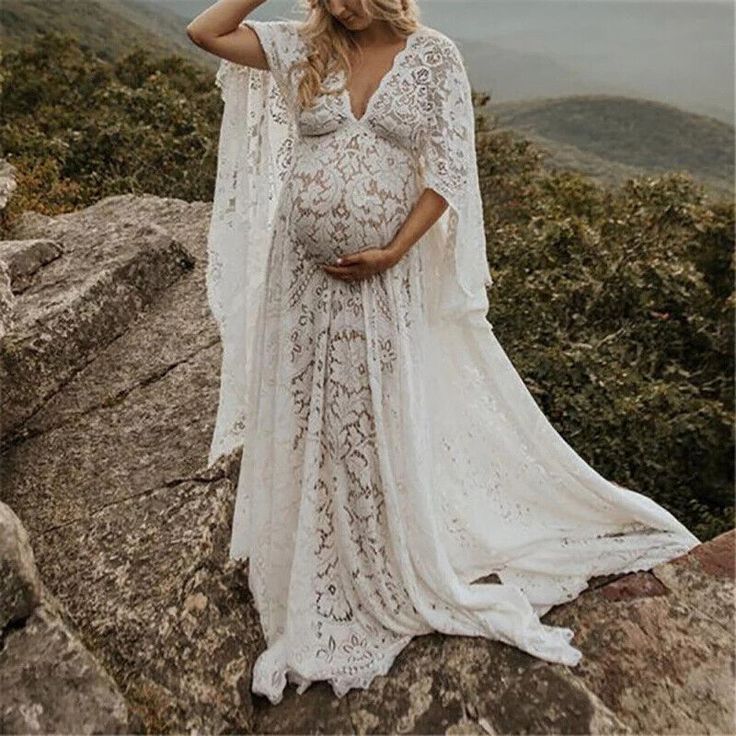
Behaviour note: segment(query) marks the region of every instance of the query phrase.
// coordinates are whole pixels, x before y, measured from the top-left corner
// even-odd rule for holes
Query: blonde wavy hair
[[[352,32],[331,15],[327,7],[326,0],[299,0],[298,4],[307,14],[299,30],[310,51],[303,61],[295,65],[291,72],[303,70],[298,89],[298,101],[303,109],[310,108],[319,94],[340,94],[345,88],[327,90],[323,86],[323,80],[333,72],[344,71],[346,81],[350,73],[349,50],[361,52]],[[419,10],[416,0],[359,0],[364,12],[373,19],[387,21],[400,36],[408,36],[419,28]]]

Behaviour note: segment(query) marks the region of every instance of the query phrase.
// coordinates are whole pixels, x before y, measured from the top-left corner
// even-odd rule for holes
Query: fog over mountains
[[[731,124],[734,120],[734,5],[730,2],[651,0],[647,2],[620,0],[419,0],[423,21],[456,39],[467,61],[472,84],[491,93],[494,103],[581,94],[609,94],[643,98],[675,105],[685,110],[713,116]],[[269,0],[254,12],[253,18],[299,17],[298,0]],[[206,0],[148,0],[190,19],[213,3]]]
[[[600,183],[616,184],[633,175],[679,171],[691,174],[717,195],[734,195],[734,168],[733,7],[730,2],[655,0],[420,0],[423,22],[446,33],[458,43],[466,62],[474,89],[491,95],[487,111],[500,126],[533,142],[548,154],[547,166],[581,172]],[[10,50],[35,41],[37,34],[51,29],[75,35],[80,43],[106,61],[120,58],[138,46],[154,53],[183,55],[215,73],[219,59],[194,45],[186,35],[186,24],[211,4],[210,0],[22,0],[4,0],[0,14],[0,42]],[[268,0],[253,13],[259,19],[302,17],[297,0]]]

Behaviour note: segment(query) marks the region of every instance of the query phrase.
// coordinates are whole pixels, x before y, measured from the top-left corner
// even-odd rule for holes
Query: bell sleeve
[[[432,48],[426,52],[422,61],[429,72],[429,101],[426,120],[420,140],[421,166],[425,186],[435,191],[448,202],[448,209],[430,231],[430,261],[438,289],[435,313],[438,318],[456,320],[470,317],[485,322],[489,304],[486,290],[492,283],[487,256],[482,201],[479,184],[475,143],[475,118],[471,87],[462,57],[455,43],[447,37],[440,37]]]
[[[242,444],[246,427],[252,414],[256,342],[275,212],[281,188],[290,168],[296,134],[294,117],[283,88],[283,65],[291,48],[291,26],[283,22],[246,22],[256,27],[272,66],[270,70],[252,68],[222,59],[214,80],[224,104],[219,135],[217,168],[211,218],[207,238],[206,288],[209,306],[220,333],[222,352],[218,409],[209,454],[209,466]]]
[[[305,45],[298,32],[300,22],[293,20],[258,21],[248,19],[241,25],[247,25],[256,33],[263,51],[268,61],[269,69],[285,98],[291,100],[296,94],[296,82],[297,78],[295,64],[306,54]]]

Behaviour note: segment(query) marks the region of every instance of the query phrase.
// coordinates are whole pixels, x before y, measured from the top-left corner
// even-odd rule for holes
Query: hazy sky
[[[734,111],[734,3],[726,0],[418,0],[422,21],[455,39],[467,61],[472,84],[491,92],[493,101],[515,100],[586,93],[620,94],[656,100],[732,122]],[[253,13],[255,18],[299,17],[297,0],[268,0]],[[207,0],[157,0],[189,18],[214,3]]]

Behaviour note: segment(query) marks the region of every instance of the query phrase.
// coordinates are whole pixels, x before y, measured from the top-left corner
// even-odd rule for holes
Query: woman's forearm
[[[448,207],[448,202],[440,195],[432,189],[425,188],[401,227],[386,248],[393,256],[397,263],[403,256],[431,227],[441,216]]]
[[[237,29],[242,20],[267,0],[219,0],[189,23],[186,29],[189,36],[195,42],[209,38],[216,38],[227,34]]]

